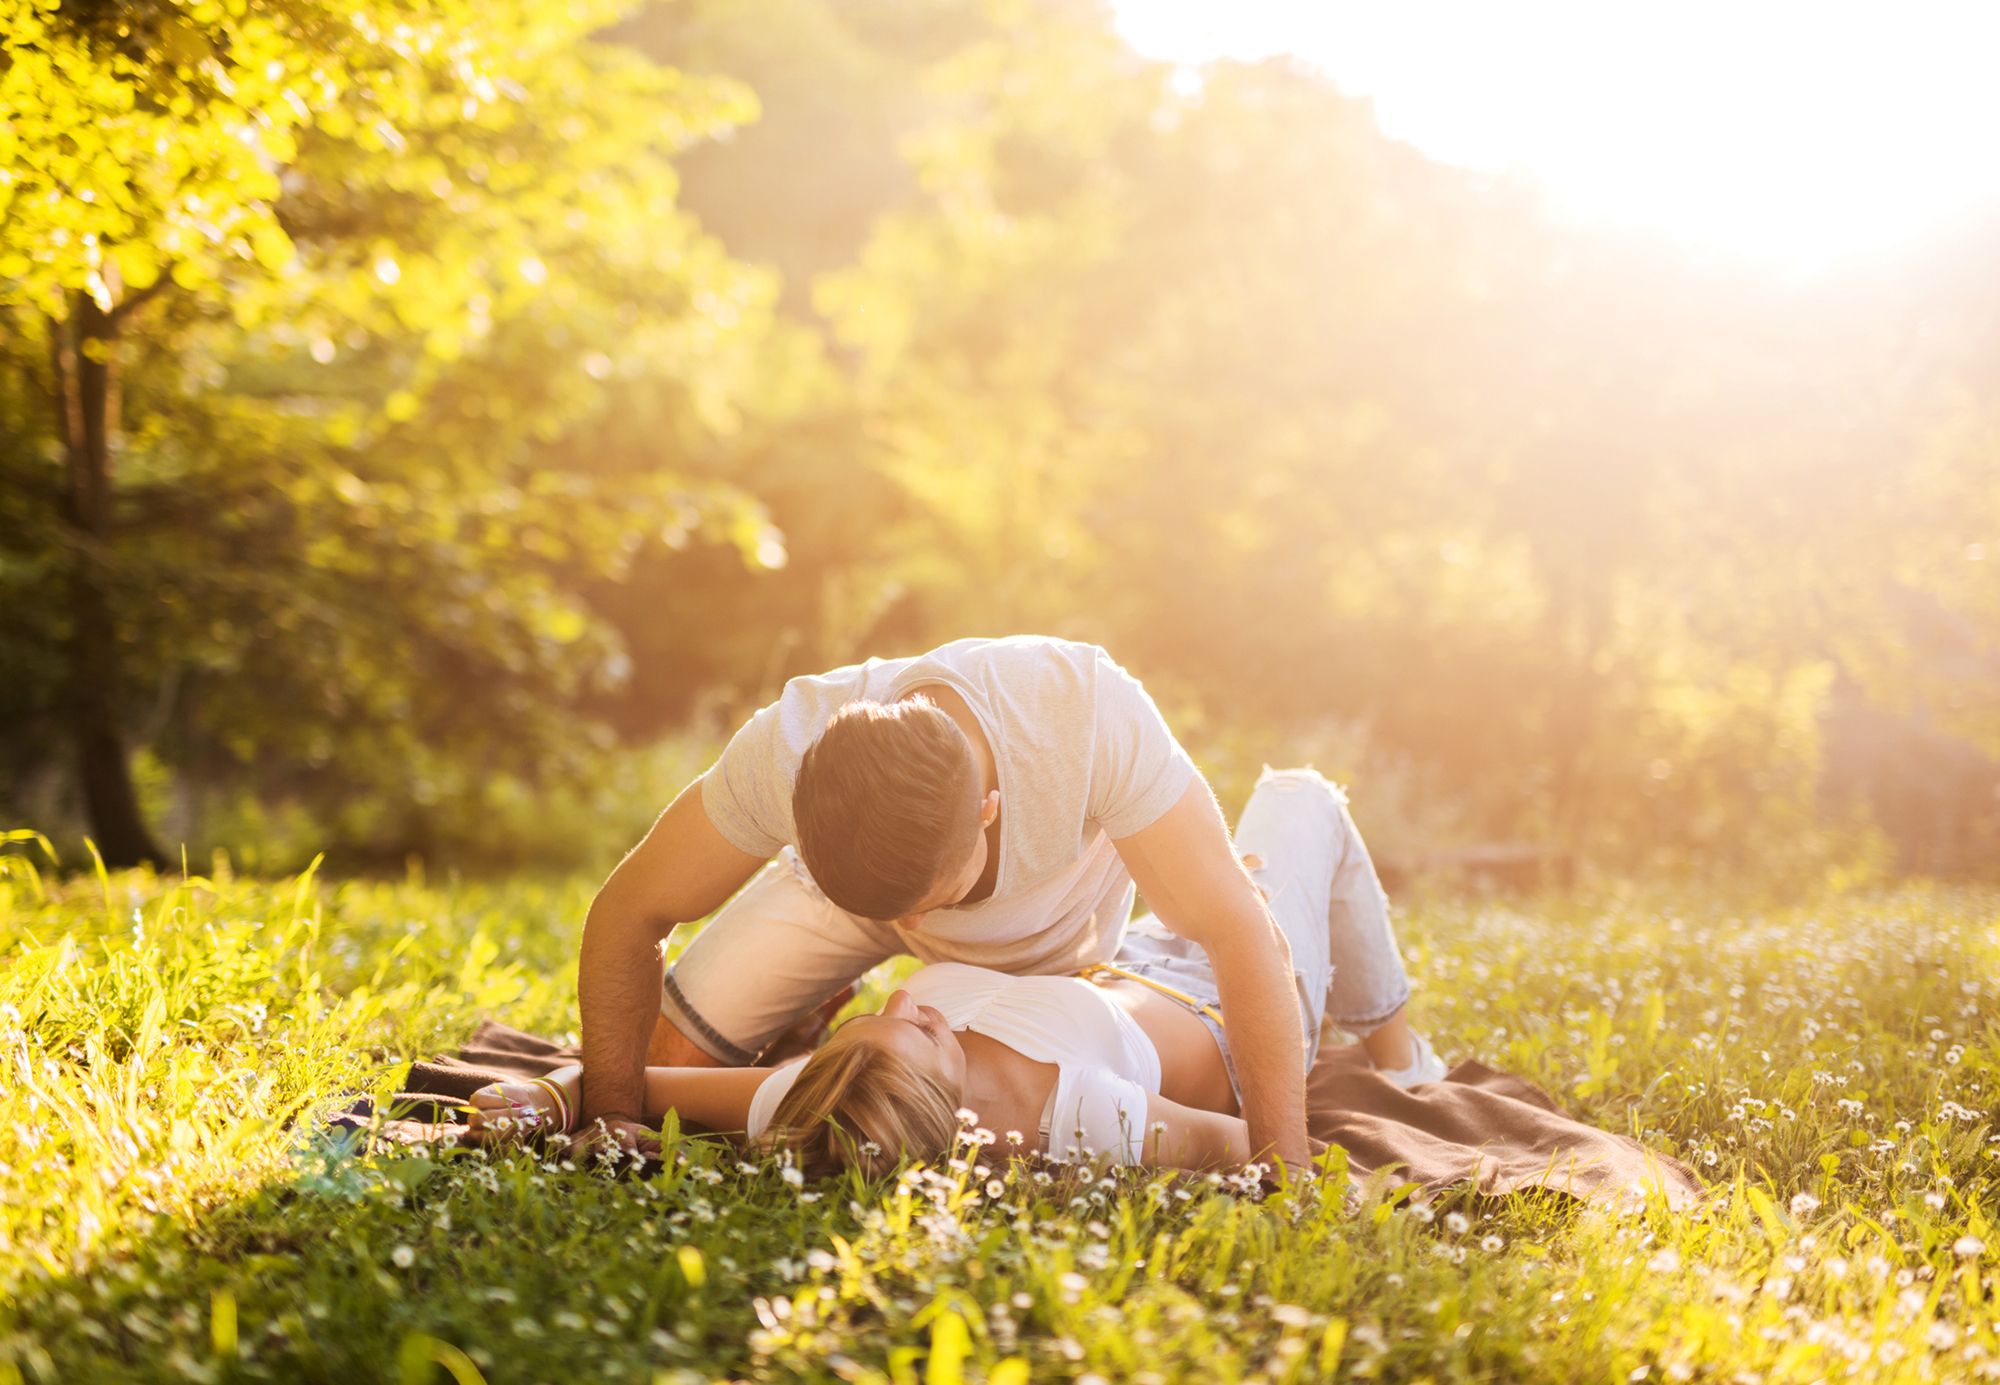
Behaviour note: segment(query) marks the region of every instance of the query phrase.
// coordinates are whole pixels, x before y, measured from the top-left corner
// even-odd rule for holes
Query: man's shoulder
[[[965,671],[990,669],[1005,674],[1093,677],[1099,663],[1111,658],[1100,645],[1051,635],[1019,634],[999,637],[968,637],[939,646],[915,662],[932,662]]]

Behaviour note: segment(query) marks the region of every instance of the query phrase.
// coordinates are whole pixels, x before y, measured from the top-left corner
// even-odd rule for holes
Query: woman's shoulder
[[[910,975],[903,984],[906,989],[941,986],[961,986],[969,984],[991,985],[1011,979],[1008,974],[994,969],[966,963],[944,961],[925,964]]]
[[[902,985],[916,1000],[942,1008],[942,997],[957,999],[974,995],[985,1000],[1000,996],[1015,999],[1037,997],[1042,1004],[1054,1002],[1066,1005],[1089,1004],[1089,998],[1096,996],[1096,988],[1070,974],[1016,974],[967,963],[935,962],[918,969]]]
[[[970,964],[954,962],[934,962],[921,967],[902,983],[902,987],[917,1001],[941,1009],[949,1008],[951,1004],[982,1001],[1001,991],[1014,978],[1003,972]]]

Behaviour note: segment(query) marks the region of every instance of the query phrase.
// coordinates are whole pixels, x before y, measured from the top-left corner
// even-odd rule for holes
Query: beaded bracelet
[[[531,1080],[548,1093],[556,1104],[559,1123],[557,1129],[565,1133],[570,1129],[572,1122],[571,1110],[566,1095],[559,1084],[548,1078],[542,1077]]]

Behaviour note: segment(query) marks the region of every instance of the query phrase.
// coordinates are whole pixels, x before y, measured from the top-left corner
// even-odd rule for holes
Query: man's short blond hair
[[[981,783],[971,743],[956,723],[930,699],[919,695],[892,703],[858,700],[839,709],[803,757],[792,795],[798,851],[815,884],[840,908],[865,919],[894,920],[913,913],[949,872],[961,865],[974,848],[980,827]]]

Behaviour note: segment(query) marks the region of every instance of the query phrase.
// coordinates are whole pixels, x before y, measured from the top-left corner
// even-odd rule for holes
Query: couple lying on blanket
[[[1341,1145],[1356,1170],[1396,1168],[1427,1186],[1470,1179],[1485,1193],[1554,1186],[1578,1196],[1663,1185],[1672,1200],[1696,1195],[1693,1174],[1628,1138],[1569,1119],[1532,1083],[1467,1062],[1448,1072],[1404,1013],[1410,991],[1375,870],[1340,791],[1311,770],[1265,771],[1232,839],[1212,794],[1141,685],[1096,645],[1022,636],[962,640],[910,658],[879,659],[793,680],[733,736],[718,761],[679,796],[603,886],[586,921],[579,975],[583,1062],[525,1082],[568,1052],[490,1025],[458,1056],[412,1068],[410,1097],[471,1095],[476,1124],[573,1128],[582,1142],[649,1152],[662,1114],[789,1155],[809,1175],[945,1155],[967,1110],[985,1127],[1059,1158],[1089,1153],[1130,1164],[1199,1169],[1272,1159],[1302,1168],[1317,1141]],[[774,1059],[803,1016],[814,1035],[854,979],[898,955],[926,963],[876,1014],[850,1018],[802,1062]],[[715,915],[660,979],[658,950],[672,927]],[[1323,1026],[1362,1036],[1320,1052]],[[410,1127],[390,1138],[431,1138],[436,1126]],[[1152,912],[1131,921],[1136,886]]]
[[[966,1110],[991,1131],[1058,1158],[1107,1157],[1117,1163],[1186,1169],[1241,1167],[1255,1156],[1214,968],[1201,948],[1141,917],[1129,927],[1113,959],[1066,975],[1018,975],[958,962],[935,962],[916,971],[876,1013],[850,1017],[808,1057],[778,1065],[720,1069],[653,1067],[646,1071],[647,1117],[673,1109],[683,1118],[717,1131],[738,1132],[755,1148],[788,1151],[809,1178],[855,1165],[875,1175],[906,1157],[939,1160],[952,1148]],[[1367,1038],[1402,1020],[1410,989],[1374,868],[1340,791],[1312,770],[1265,771],[1240,819],[1234,845],[1288,945],[1303,1046],[1294,1059],[1300,1079],[1312,1068],[1327,1023]],[[571,1064],[540,1082],[495,1083],[473,1093],[474,1125],[541,1128],[568,1123],[581,1108],[583,1068]],[[1402,1088],[1442,1079],[1445,1067],[1422,1035],[1407,1033],[1404,1065],[1382,1075]],[[812,895],[811,881],[787,852],[769,888]]]

